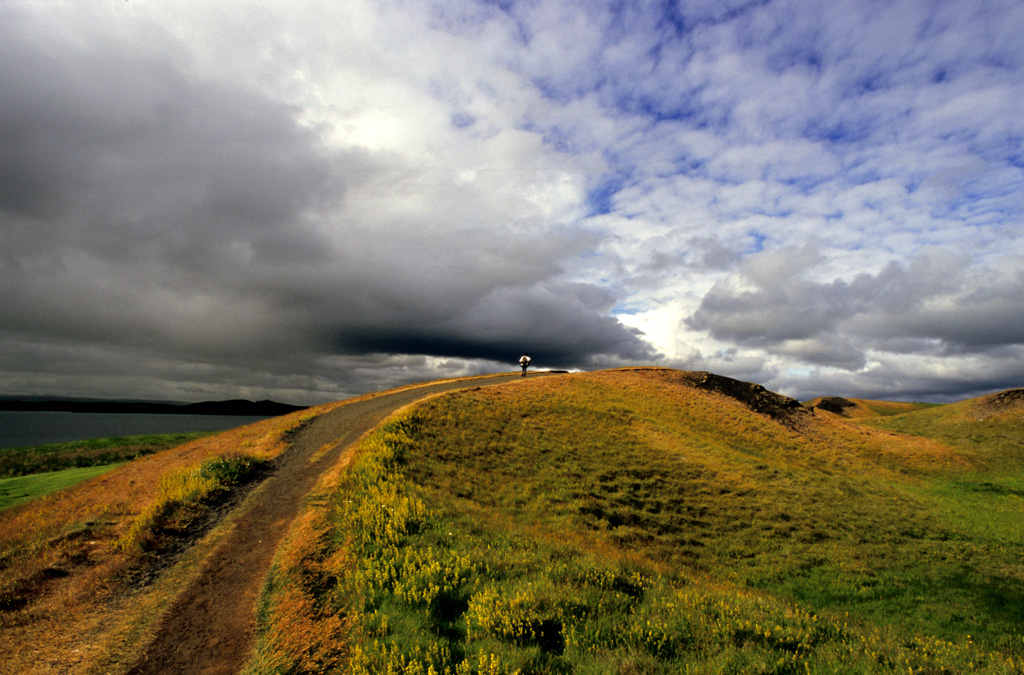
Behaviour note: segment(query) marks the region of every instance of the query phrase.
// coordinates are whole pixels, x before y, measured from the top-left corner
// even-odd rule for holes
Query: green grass
[[[45,445],[0,449],[0,510],[55,492],[111,470],[127,461],[186,443],[211,434],[211,432],[197,432],[155,435],[122,436]]]
[[[836,612],[816,613],[775,594],[754,592],[731,584],[711,583],[615,548],[587,549],[571,531],[539,533],[535,517],[511,518],[477,506],[455,505],[410,478],[421,443],[422,420],[414,418],[387,426],[355,468],[339,503],[337,538],[352,547],[355,562],[342,583],[328,584],[336,610],[357,618],[351,673],[457,673],[641,673],[950,672],[1009,672],[1002,658],[976,648],[967,636],[954,641],[903,633],[861,622]],[[465,482],[472,483],[481,475],[470,471]]]
[[[45,445],[0,449],[0,478],[5,478],[77,468],[115,464],[160,451],[209,435],[210,432],[134,436],[122,436]]]
[[[972,401],[927,408],[916,412],[879,419],[864,420],[861,424],[900,433],[936,439],[956,448],[977,463],[977,469],[981,473],[1020,475],[1024,470],[1024,419],[1020,413],[990,411]]]
[[[468,391],[431,399],[369,437],[336,494],[334,529],[311,559],[332,560],[343,550],[345,564],[309,578],[304,587],[315,616],[343,616],[352,622],[350,672],[449,673],[890,673],[1024,673],[1024,538],[1021,533],[1012,450],[990,443],[971,456],[905,436],[885,435],[808,415],[804,425],[789,426],[753,413],[737,402],[691,389],[667,371],[632,376],[587,374],[514,388]],[[1021,427],[1011,424],[991,433],[1024,439]],[[913,414],[938,414],[929,407]]]
[[[918,490],[919,495],[933,504],[932,508],[941,512],[956,530],[973,540],[986,542],[993,546],[1024,547],[1024,453],[1024,416],[1005,412],[993,412],[972,402],[964,402],[881,420],[873,420],[862,422],[876,428],[934,439],[956,449],[973,463],[972,471],[936,476]]]
[[[119,466],[119,464],[109,464],[100,466],[93,466],[0,479],[0,510],[46,495],[71,486],[83,481],[103,474]]]
[[[908,408],[913,408],[919,410],[927,409],[936,406],[937,404],[914,402],[916,403],[907,403],[880,401],[874,401],[862,400],[861,405],[866,409],[878,416],[885,417],[908,413]]]

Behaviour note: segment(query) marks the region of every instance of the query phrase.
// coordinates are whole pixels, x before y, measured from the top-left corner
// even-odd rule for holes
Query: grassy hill
[[[1019,514],[1024,513],[1024,415],[1016,403],[974,402],[938,407],[874,405],[875,414],[863,422],[807,407],[757,386],[708,374],[656,369],[631,369],[562,376],[439,396],[408,410],[363,441],[353,466],[325,482],[288,545],[281,550],[262,599],[262,640],[249,672],[314,672],[337,666],[353,672],[456,673],[833,673],[1020,673],[1024,668],[1024,535]]]
[[[437,396],[403,411],[358,443],[357,451],[325,475],[277,556],[260,599],[260,641],[247,673],[474,673],[1024,673],[1024,391],[1017,390],[939,407],[847,399],[854,406],[797,402],[754,385],[703,373],[644,368],[534,378]],[[0,512],[0,628],[12,647],[4,663],[26,666],[24,645],[66,641],[93,646],[74,665],[56,643],[51,664],[72,672],[120,672],[118,650],[134,646],[203,558],[193,551],[167,574],[150,566],[167,530],[183,529],[236,474],[240,460],[271,460],[286,449],[286,434],[318,409],[202,439],[140,459],[71,489]],[[147,569],[158,575],[137,588],[131,584]]]

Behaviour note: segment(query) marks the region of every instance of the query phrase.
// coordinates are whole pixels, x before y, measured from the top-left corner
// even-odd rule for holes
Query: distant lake
[[[260,416],[238,416],[130,413],[85,413],[46,411],[0,411],[0,448],[16,447],[57,443],[115,436],[126,436],[213,431],[220,431],[241,426],[268,418]]]

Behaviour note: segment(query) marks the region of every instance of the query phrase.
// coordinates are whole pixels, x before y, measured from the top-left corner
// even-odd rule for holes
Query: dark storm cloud
[[[13,228],[31,229],[32,237],[23,232],[18,244],[34,238],[40,250],[76,246],[105,259],[131,259],[146,255],[178,264],[205,265],[240,239],[253,246],[256,257],[264,249],[276,249],[284,226],[294,223],[297,213],[340,190],[327,159],[316,149],[316,134],[295,124],[293,111],[252,91],[196,81],[172,63],[146,58],[138,60],[110,45],[111,54],[83,48],[82,53],[53,54],[65,45],[48,46],[45,54],[36,45],[6,39],[0,72],[6,84],[0,110],[0,206],[5,216],[5,234],[11,236]]]
[[[154,382],[164,381],[181,395],[205,385],[235,392],[242,384],[311,397],[310,392],[355,393],[388,378],[374,375],[361,380],[331,356],[350,357],[364,369],[401,362],[403,354],[511,363],[523,349],[534,349],[551,366],[579,366],[598,354],[636,360],[653,352],[635,333],[603,314],[615,303],[597,286],[556,282],[562,256],[575,257],[593,238],[544,232],[494,236],[436,214],[431,222],[402,218],[370,220],[345,205],[348,187],[384,178],[388,160],[363,149],[327,148],[320,129],[296,122],[299,111],[248,86],[201,78],[172,40],[156,31],[150,37],[160,48],[103,40],[49,41],[42,24],[12,20],[0,36],[0,208],[0,344],[5,354],[6,387],[11,393],[67,390],[87,381],[112,395],[123,389],[154,396]],[[406,376],[437,376],[444,368],[402,361]],[[316,381],[327,373],[334,383]]]
[[[497,289],[451,316],[424,317],[415,331],[402,324],[390,325],[344,326],[335,336],[336,343],[346,352],[426,353],[441,356],[484,359],[498,362],[509,361],[509,355],[527,350],[541,363],[562,368],[591,366],[596,355],[616,357],[626,362],[648,360],[657,355],[634,331],[625,330],[615,319],[597,314],[590,304],[603,294],[588,286],[552,284],[519,289],[507,288]]]
[[[253,92],[195,81],[172,61],[137,56],[123,46],[42,44],[37,36],[13,35],[3,42],[0,77],[5,83],[0,112],[0,235],[3,239],[3,269],[4,328],[35,337],[73,335],[81,340],[151,346],[156,357],[161,350],[228,351],[239,344],[217,344],[230,334],[230,325],[258,329],[266,306],[246,290],[253,277],[289,263],[317,260],[321,249],[299,216],[303,209],[316,208],[342,192],[342,185],[331,178],[335,167],[316,147],[316,134],[295,124],[292,111]]]

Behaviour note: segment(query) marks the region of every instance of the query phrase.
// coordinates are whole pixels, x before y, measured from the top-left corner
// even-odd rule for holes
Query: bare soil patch
[[[814,406],[815,408],[827,411],[841,416],[848,417],[847,409],[852,408],[856,408],[857,404],[845,398],[833,396],[827,396],[821,398]]]
[[[800,419],[804,419],[811,412],[796,400],[768,390],[761,385],[737,380],[707,372],[692,372],[684,374],[684,381],[697,388],[725,395],[741,403],[753,411],[784,423],[791,424]]]
[[[180,560],[192,547],[228,515],[242,504],[247,496],[261,484],[261,479],[267,475],[267,471],[260,471],[256,476],[216,495],[212,502],[204,502],[195,509],[196,514],[189,510],[179,513],[173,520],[154,532],[151,544],[152,550],[140,565],[125,574],[126,589],[130,592],[147,586]]]
[[[1024,408],[1024,389],[1019,388],[1007,390],[993,394],[982,399],[981,406],[994,413],[1004,412],[1008,410]]]

